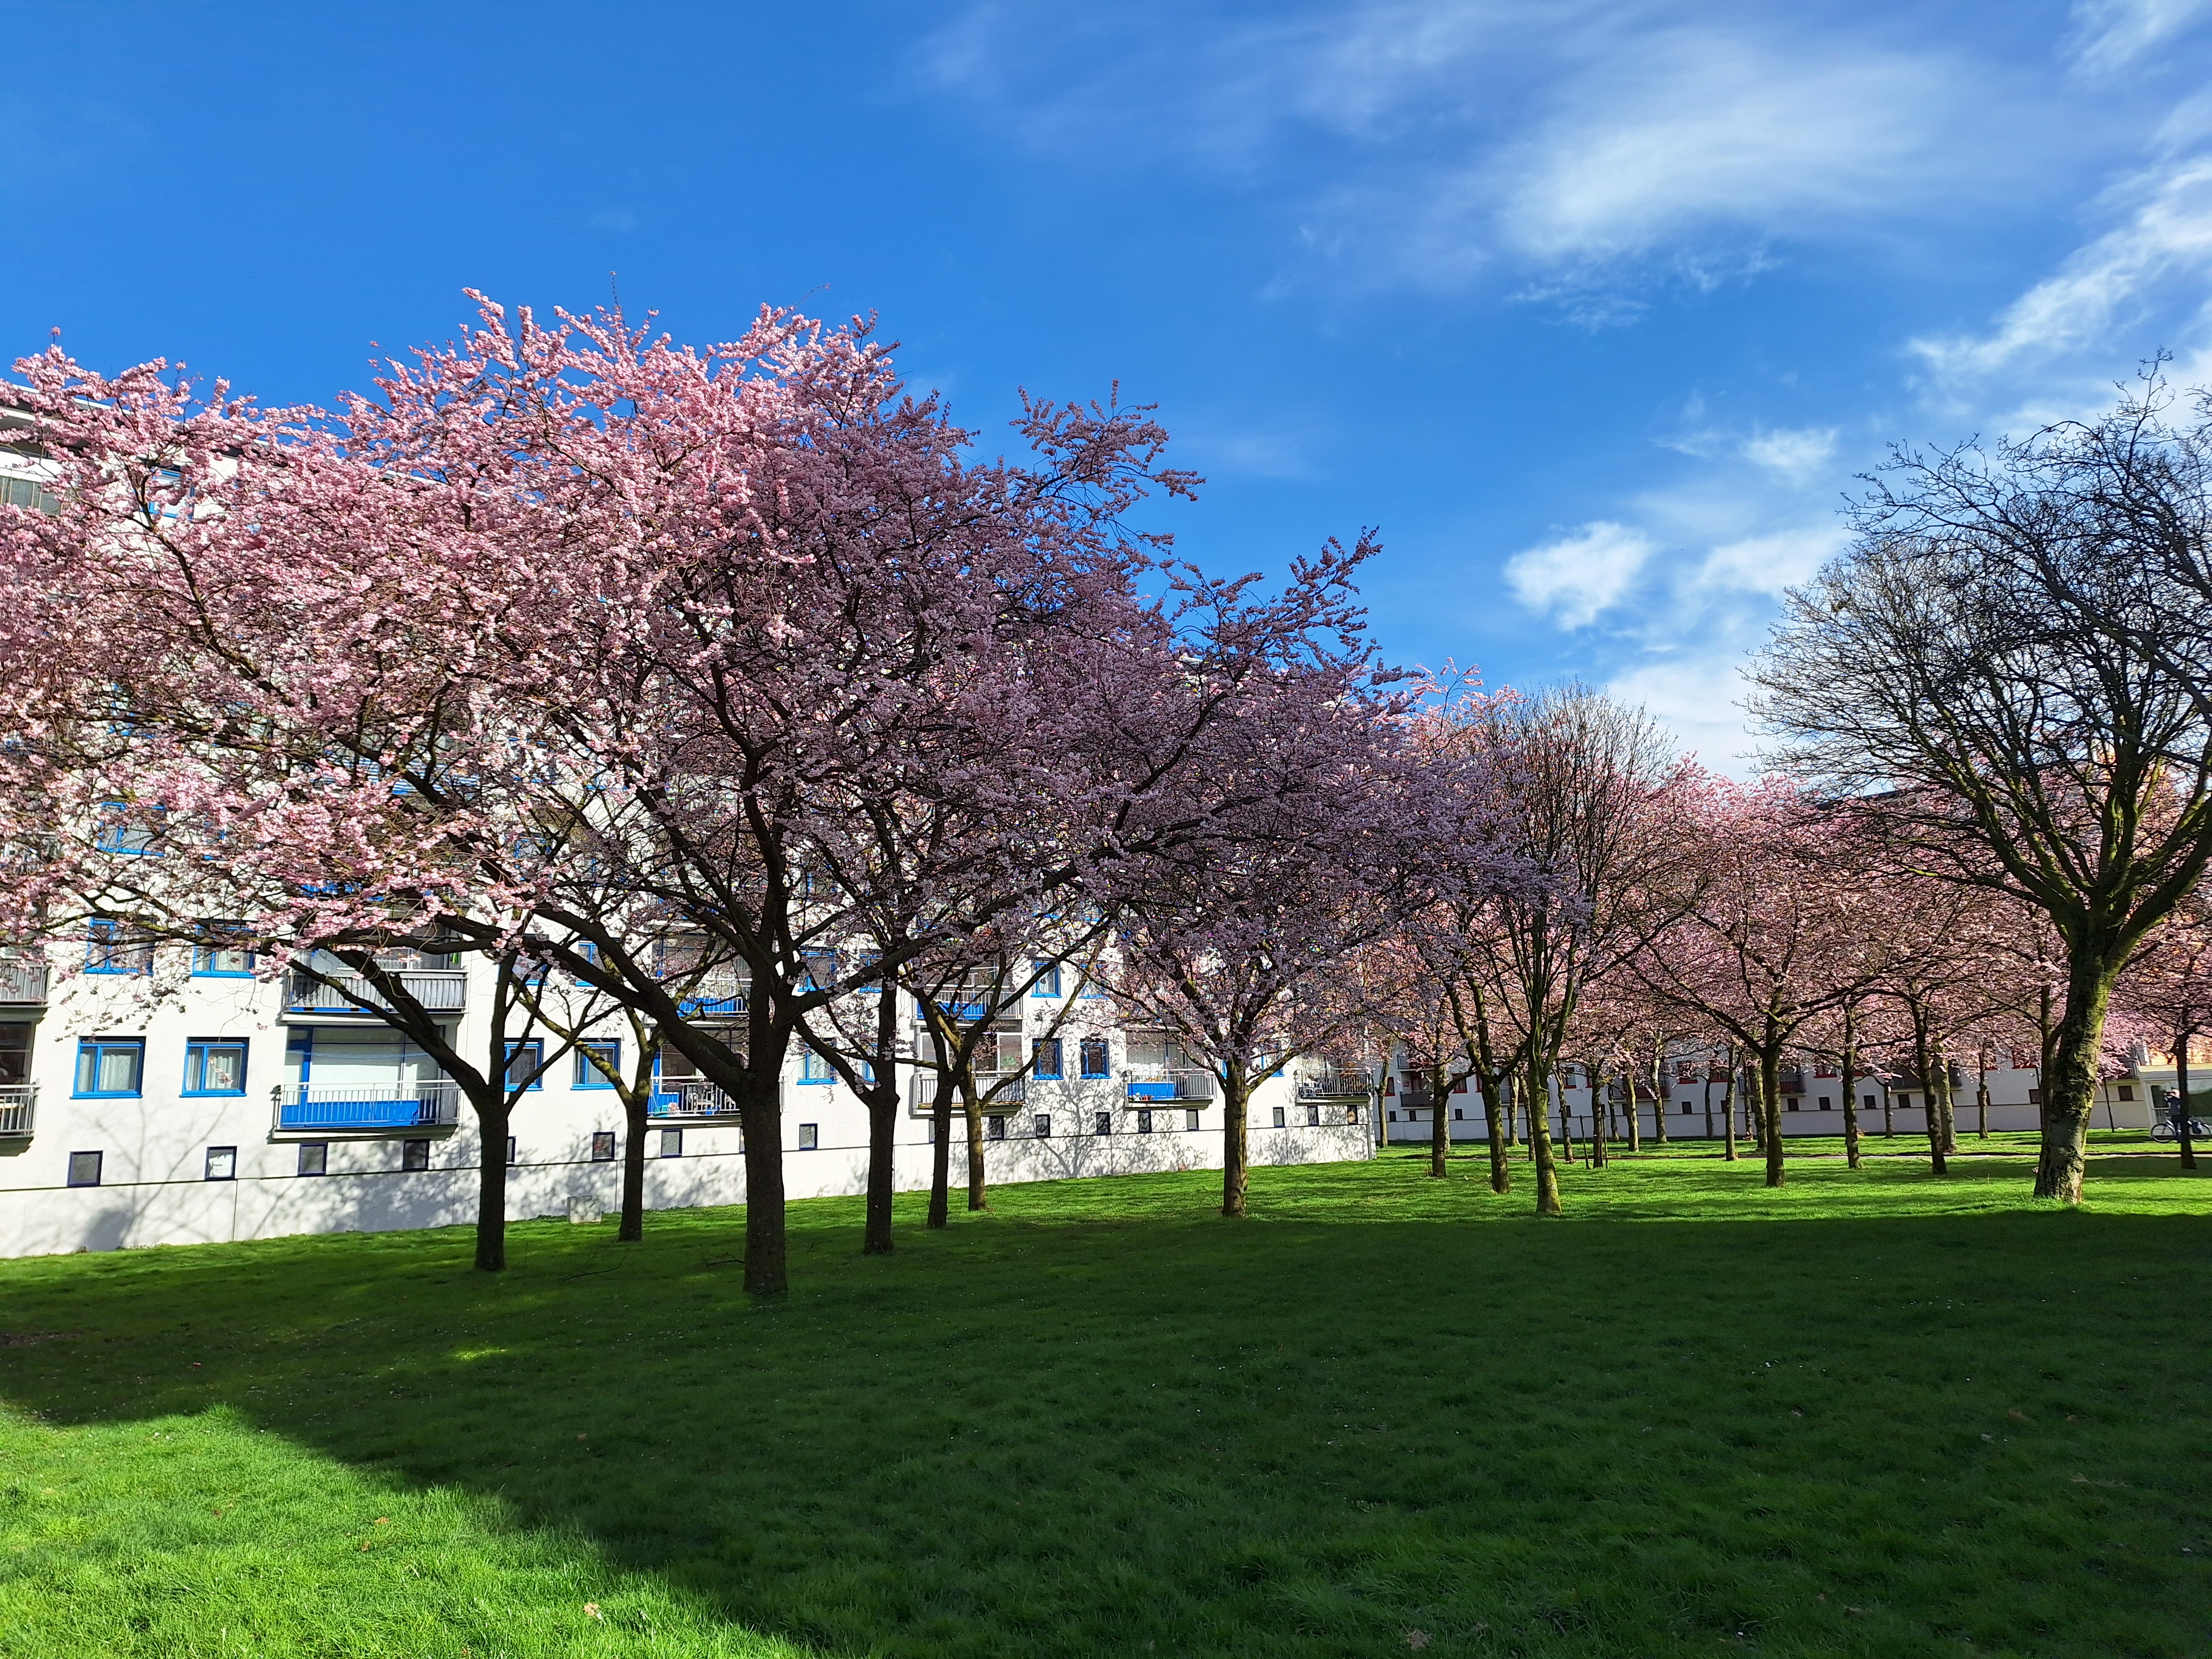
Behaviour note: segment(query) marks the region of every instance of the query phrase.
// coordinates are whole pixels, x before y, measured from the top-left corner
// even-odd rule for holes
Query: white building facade
[[[430,1057],[341,994],[234,951],[179,945],[110,952],[94,938],[82,965],[21,953],[0,959],[0,1256],[471,1223],[475,1214],[480,1145],[471,1109]],[[1000,1026],[977,1066],[981,1087],[999,1085],[985,1120],[986,1170],[992,1183],[1221,1166],[1223,1112],[1209,1073],[1185,1063],[1164,1034],[1124,1029],[1110,1000],[1049,980]],[[611,1212],[617,1206],[625,1123],[617,1095],[588,1060],[555,1043],[553,1062],[514,1109],[507,1158],[510,1218]],[[660,1066],[645,1146],[647,1208],[743,1203],[746,1182],[735,1109],[670,1054]],[[786,1190],[793,1200],[862,1192],[867,1165],[866,1108],[817,1055],[792,1056],[781,1082]],[[1251,1103],[1250,1148],[1254,1164],[1334,1161],[1372,1155],[1376,1115],[1365,1091],[1320,1072],[1270,1079]],[[452,1019],[458,1053],[487,1052],[489,968],[435,957],[404,969],[410,994]],[[901,1122],[895,1170],[901,1190],[927,1186],[934,1072],[918,1066]],[[955,1183],[964,1180],[964,1122],[954,1114]],[[611,1025],[602,1038],[619,1066],[631,1062]],[[543,1050],[517,1056],[518,1074],[536,1068]]]

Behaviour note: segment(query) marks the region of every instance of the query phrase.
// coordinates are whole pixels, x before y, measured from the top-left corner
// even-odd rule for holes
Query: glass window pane
[[[103,1045],[100,1049],[96,1089],[99,1093],[135,1094],[139,1089],[139,1066],[143,1050],[136,1044]]]
[[[215,1091],[239,1091],[244,1087],[243,1070],[244,1053],[242,1048],[228,1045],[212,1047],[207,1052],[204,1088]]]

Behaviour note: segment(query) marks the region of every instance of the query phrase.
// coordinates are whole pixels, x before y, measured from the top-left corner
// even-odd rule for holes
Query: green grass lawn
[[[1407,1151],[1369,1164],[1257,1171],[1248,1222],[1214,1217],[1215,1176],[1144,1177],[1012,1188],[936,1237],[903,1200],[899,1255],[861,1259],[856,1201],[793,1206],[793,1298],[756,1308],[739,1291],[736,1211],[652,1217],[641,1247],[562,1223],[518,1226],[507,1276],[473,1275],[459,1231],[0,1262],[0,1654],[13,1656],[1072,1655],[1530,1655],[2199,1656],[2212,1652],[2212,1495],[2205,1319],[2212,1190],[2135,1138],[2103,1136],[2082,1211],[2033,1206],[2016,1140],[1936,1182],[1912,1159],[1805,1160],[1779,1194],[1700,1146],[1566,1174],[1567,1218],[1540,1224],[1525,1193],[1492,1197],[1472,1157],[1439,1182]]]

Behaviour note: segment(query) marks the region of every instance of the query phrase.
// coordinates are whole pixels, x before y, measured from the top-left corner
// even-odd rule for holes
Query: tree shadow
[[[472,1275],[459,1232],[305,1239],[10,1264],[3,1272],[7,1328],[70,1334],[0,1351],[5,1398],[52,1425],[125,1424],[219,1409],[313,1452],[404,1486],[496,1497],[520,1524],[568,1536],[743,1627],[828,1651],[903,1653],[1405,1651],[1409,1629],[1468,1646],[1486,1632],[1530,1654],[1705,1650],[1751,1618],[1816,1651],[1851,1652],[2030,1617],[2028,1587],[1978,1570],[2094,1502],[2113,1535],[2211,1523],[2200,1453],[2151,1454],[2205,1443],[2192,1324],[2158,1270],[2212,1243],[2202,1214],[2064,1214],[2018,1206],[2019,1170],[1956,1171],[1935,1210],[1903,1213],[1905,1176],[1807,1177],[1740,1225],[1756,1169],[1707,1165],[1638,1181],[1574,1171],[1574,1221],[1543,1224],[1478,1187],[1479,1157],[1461,1180],[1426,1181],[1417,1162],[1255,1172],[1253,1224],[1212,1217],[1213,1172],[1000,1190],[992,1212],[930,1235],[902,1198],[898,1254],[864,1260],[849,1200],[793,1206],[792,1299],[756,1305],[739,1290],[737,1211],[653,1217],[643,1245],[617,1245],[610,1227],[519,1226],[509,1274]],[[1888,1596],[1890,1623],[1854,1625],[1813,1589],[1894,1570],[1893,1532],[1955,1523],[1980,1541]],[[2097,1550],[2044,1562],[2041,1653],[2090,1652],[2112,1641]],[[2210,1612],[2201,1578],[2157,1580],[2174,1620]],[[2154,1176],[2100,1167],[2097,1182],[2150,1193]],[[2067,1486],[2071,1458],[2124,1485]],[[1838,1543],[1844,1514],[1878,1542]]]

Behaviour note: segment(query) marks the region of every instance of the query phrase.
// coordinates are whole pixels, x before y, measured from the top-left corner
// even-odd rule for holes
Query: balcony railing
[[[735,1121],[739,1116],[739,1104],[719,1087],[702,1079],[667,1082],[653,1092],[647,1103],[647,1115],[656,1118]]]
[[[389,1130],[450,1127],[459,1121],[459,1085],[448,1079],[412,1083],[398,1082],[358,1085],[283,1085],[276,1088],[276,1127],[283,1131],[323,1130]]]
[[[1009,1078],[1003,1073],[975,1073],[974,1080],[978,1097],[990,1096],[985,1110],[994,1111],[1024,1102],[1030,1080],[1027,1076]],[[908,1097],[911,1109],[920,1111],[933,1109],[939,1073],[932,1067],[918,1066],[909,1075]],[[960,1097],[956,1091],[952,1099],[957,1110]]]
[[[750,980],[732,969],[719,969],[700,974],[692,984],[685,988],[678,1002],[679,1011],[687,1018],[744,1015],[748,1011]]]
[[[0,959],[0,1005],[44,1006],[48,999],[49,970],[46,963],[14,959]]]
[[[1125,1073],[1126,1098],[1129,1101],[1147,1103],[1164,1101],[1211,1101],[1215,1096],[1215,1079],[1210,1069],[1133,1067]]]
[[[289,976],[286,1006],[289,1012],[373,1018],[346,994],[378,1009],[389,1006],[363,975],[333,974],[328,985],[296,971]],[[463,969],[398,969],[389,975],[428,1012],[459,1012],[465,1007],[467,974]]]
[[[1296,1079],[1296,1097],[1301,1100],[1364,1100],[1372,1088],[1367,1071],[1329,1067],[1310,1068],[1300,1073]]]
[[[29,1083],[0,1085],[0,1138],[26,1138],[33,1133],[37,1085]]]

